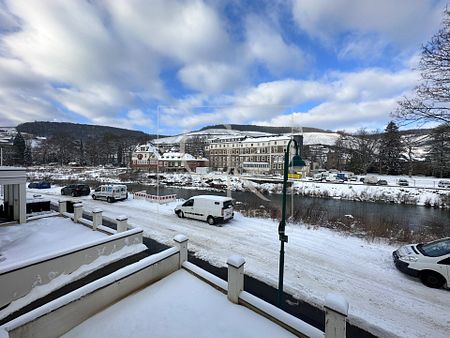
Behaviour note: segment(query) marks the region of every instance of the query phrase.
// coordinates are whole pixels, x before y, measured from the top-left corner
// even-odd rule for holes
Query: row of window
[[[248,143],[231,143],[221,144],[216,141],[208,146],[211,148],[232,148],[253,147],[257,147],[275,145],[285,145],[288,143],[288,139],[284,141],[272,141],[268,142]]]

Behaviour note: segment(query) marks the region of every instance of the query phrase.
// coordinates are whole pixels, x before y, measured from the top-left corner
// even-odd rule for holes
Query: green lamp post
[[[295,154],[292,159],[292,167],[294,171],[296,171],[305,166],[305,162],[304,162],[299,154],[298,144],[296,140],[292,139],[288,143],[286,148],[284,160],[284,175],[283,179],[282,202],[282,209],[281,220],[279,224],[278,231],[280,243],[279,275],[278,292],[278,307],[281,308],[283,300],[283,288],[284,266],[284,243],[288,241],[288,237],[285,233],[286,217],[286,196],[288,175],[289,161],[289,153],[291,144],[293,141],[295,148]]]

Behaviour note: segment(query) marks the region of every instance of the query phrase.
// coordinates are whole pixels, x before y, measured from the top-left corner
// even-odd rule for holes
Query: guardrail
[[[133,193],[133,198],[136,199],[142,199],[146,200],[150,202],[154,202],[162,204],[172,202],[177,200],[177,196],[176,194],[166,195],[152,195],[148,194],[144,191],[139,191],[141,192],[137,192]]]

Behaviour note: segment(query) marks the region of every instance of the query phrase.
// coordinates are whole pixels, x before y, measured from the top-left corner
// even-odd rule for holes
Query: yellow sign
[[[298,173],[289,173],[288,176],[288,178],[297,179],[298,179],[302,178],[302,174]]]

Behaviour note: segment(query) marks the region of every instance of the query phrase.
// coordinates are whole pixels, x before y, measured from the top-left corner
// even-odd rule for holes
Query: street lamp
[[[284,243],[288,241],[288,237],[285,233],[286,217],[286,201],[287,181],[288,177],[289,157],[289,153],[291,142],[294,142],[295,150],[295,155],[293,156],[291,164],[294,171],[296,171],[305,166],[305,162],[304,162],[299,154],[298,144],[296,140],[292,139],[288,142],[286,149],[284,159],[284,175],[283,179],[282,202],[282,209],[281,220],[279,224],[278,231],[280,243],[279,277],[278,290],[278,305],[281,309],[283,298],[283,286],[284,264]]]

